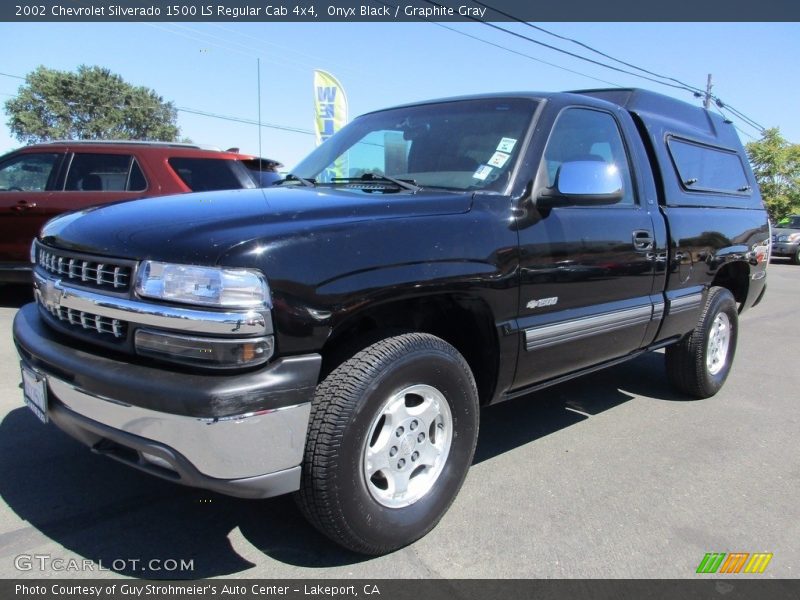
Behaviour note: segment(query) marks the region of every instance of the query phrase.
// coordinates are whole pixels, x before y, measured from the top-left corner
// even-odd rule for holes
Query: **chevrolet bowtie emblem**
[[[41,282],[41,285],[37,286],[37,290],[40,302],[47,308],[51,310],[59,308],[64,294],[64,290],[58,286],[58,281],[46,279]]]

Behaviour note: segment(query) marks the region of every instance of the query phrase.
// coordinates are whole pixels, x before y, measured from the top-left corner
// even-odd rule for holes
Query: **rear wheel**
[[[478,397],[474,378],[465,360],[451,345],[433,335],[414,333],[386,338],[366,348],[333,370],[318,387],[313,404],[304,460],[301,489],[296,496],[302,512],[319,530],[339,544],[362,554],[383,554],[409,544],[429,532],[446,512],[461,486],[473,457],[478,429]]]
[[[721,389],[731,369],[736,347],[738,330],[738,314],[735,300],[730,291],[721,287],[711,287],[708,293],[706,304],[696,328],[678,343],[666,348],[666,364],[668,377],[674,386],[682,392],[698,398],[706,398],[714,395]]]

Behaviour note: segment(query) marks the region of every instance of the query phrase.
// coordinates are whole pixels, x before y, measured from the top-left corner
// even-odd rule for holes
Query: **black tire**
[[[795,252],[791,257],[791,263],[795,265],[800,265],[800,247],[798,247],[798,248]]]
[[[317,388],[312,405],[300,490],[295,497],[302,512],[315,527],[335,542],[358,553],[376,555],[394,551],[422,537],[434,527],[448,509],[461,487],[473,457],[478,433],[479,405],[475,381],[466,360],[449,344],[430,334],[408,333],[384,339],[366,348],[334,369]],[[409,402],[401,392],[414,388],[435,388],[440,398],[445,399],[451,420],[452,434],[440,434],[433,424],[431,439],[449,440],[449,451],[444,460],[437,459],[438,475],[420,481],[432,481],[430,489],[407,506],[389,507],[378,500],[374,476],[368,480],[366,456],[375,442],[376,431],[385,426],[395,433],[379,416],[391,402]],[[415,436],[411,448],[403,446],[400,451],[410,462]],[[420,465],[412,473],[428,473]],[[416,436],[426,431],[420,424]]]
[[[668,376],[671,382],[679,391],[699,399],[711,397],[721,389],[730,371],[735,354],[738,332],[738,314],[735,299],[728,289],[720,287],[713,287],[709,289],[705,306],[695,329],[676,344],[666,348],[666,367]],[[714,353],[709,343],[710,336],[714,334],[715,323],[718,317],[723,325],[728,327],[728,344],[725,352]],[[712,365],[708,365],[709,352],[720,358]]]

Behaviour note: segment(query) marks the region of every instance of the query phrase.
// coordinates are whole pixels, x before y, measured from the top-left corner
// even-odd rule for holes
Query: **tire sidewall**
[[[462,484],[473,457],[478,426],[477,397],[471,376],[454,357],[443,351],[426,348],[409,352],[401,358],[380,366],[380,372],[360,394],[360,400],[343,435],[336,471],[337,488],[336,493],[340,509],[352,533],[371,545],[395,548],[414,541],[432,529],[449,507]],[[369,435],[375,418],[387,400],[400,391],[414,384],[428,384],[441,392],[449,405],[453,421],[453,437],[446,462],[432,489],[411,505],[399,508],[387,508],[375,500],[369,491],[363,467],[364,456]]]
[[[722,288],[716,290],[706,313],[703,325],[702,350],[702,373],[704,374],[705,384],[709,391],[716,393],[724,384],[731,370],[736,350],[738,333],[738,314],[735,301],[732,295],[727,289]],[[707,366],[708,342],[716,316],[722,312],[728,316],[730,331],[730,338],[724,367],[715,374],[710,373]]]

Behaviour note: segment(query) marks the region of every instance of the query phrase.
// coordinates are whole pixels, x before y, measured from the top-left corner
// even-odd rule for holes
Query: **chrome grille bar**
[[[60,255],[49,249],[39,246],[38,251],[38,265],[46,271],[72,281],[113,288],[114,290],[125,291],[130,287],[132,271],[131,267],[127,266],[110,264],[77,259]]]
[[[92,314],[70,308],[42,305],[55,317],[61,321],[65,321],[72,325],[81,325],[84,329],[93,330],[101,334],[112,334],[116,339],[124,338],[127,333],[127,324],[119,320]]]
[[[196,308],[175,307],[143,301],[113,297],[94,292],[65,285],[60,281],[34,272],[34,287],[37,300],[52,313],[54,306],[63,311],[71,309],[79,313],[86,312],[89,329],[101,329],[100,325],[90,320],[98,316],[103,317],[103,323],[108,323],[112,334],[114,319],[122,325],[129,324],[192,333],[228,336],[234,334],[241,336],[267,335],[274,332],[269,312],[265,314],[255,310],[237,311],[204,310]]]

